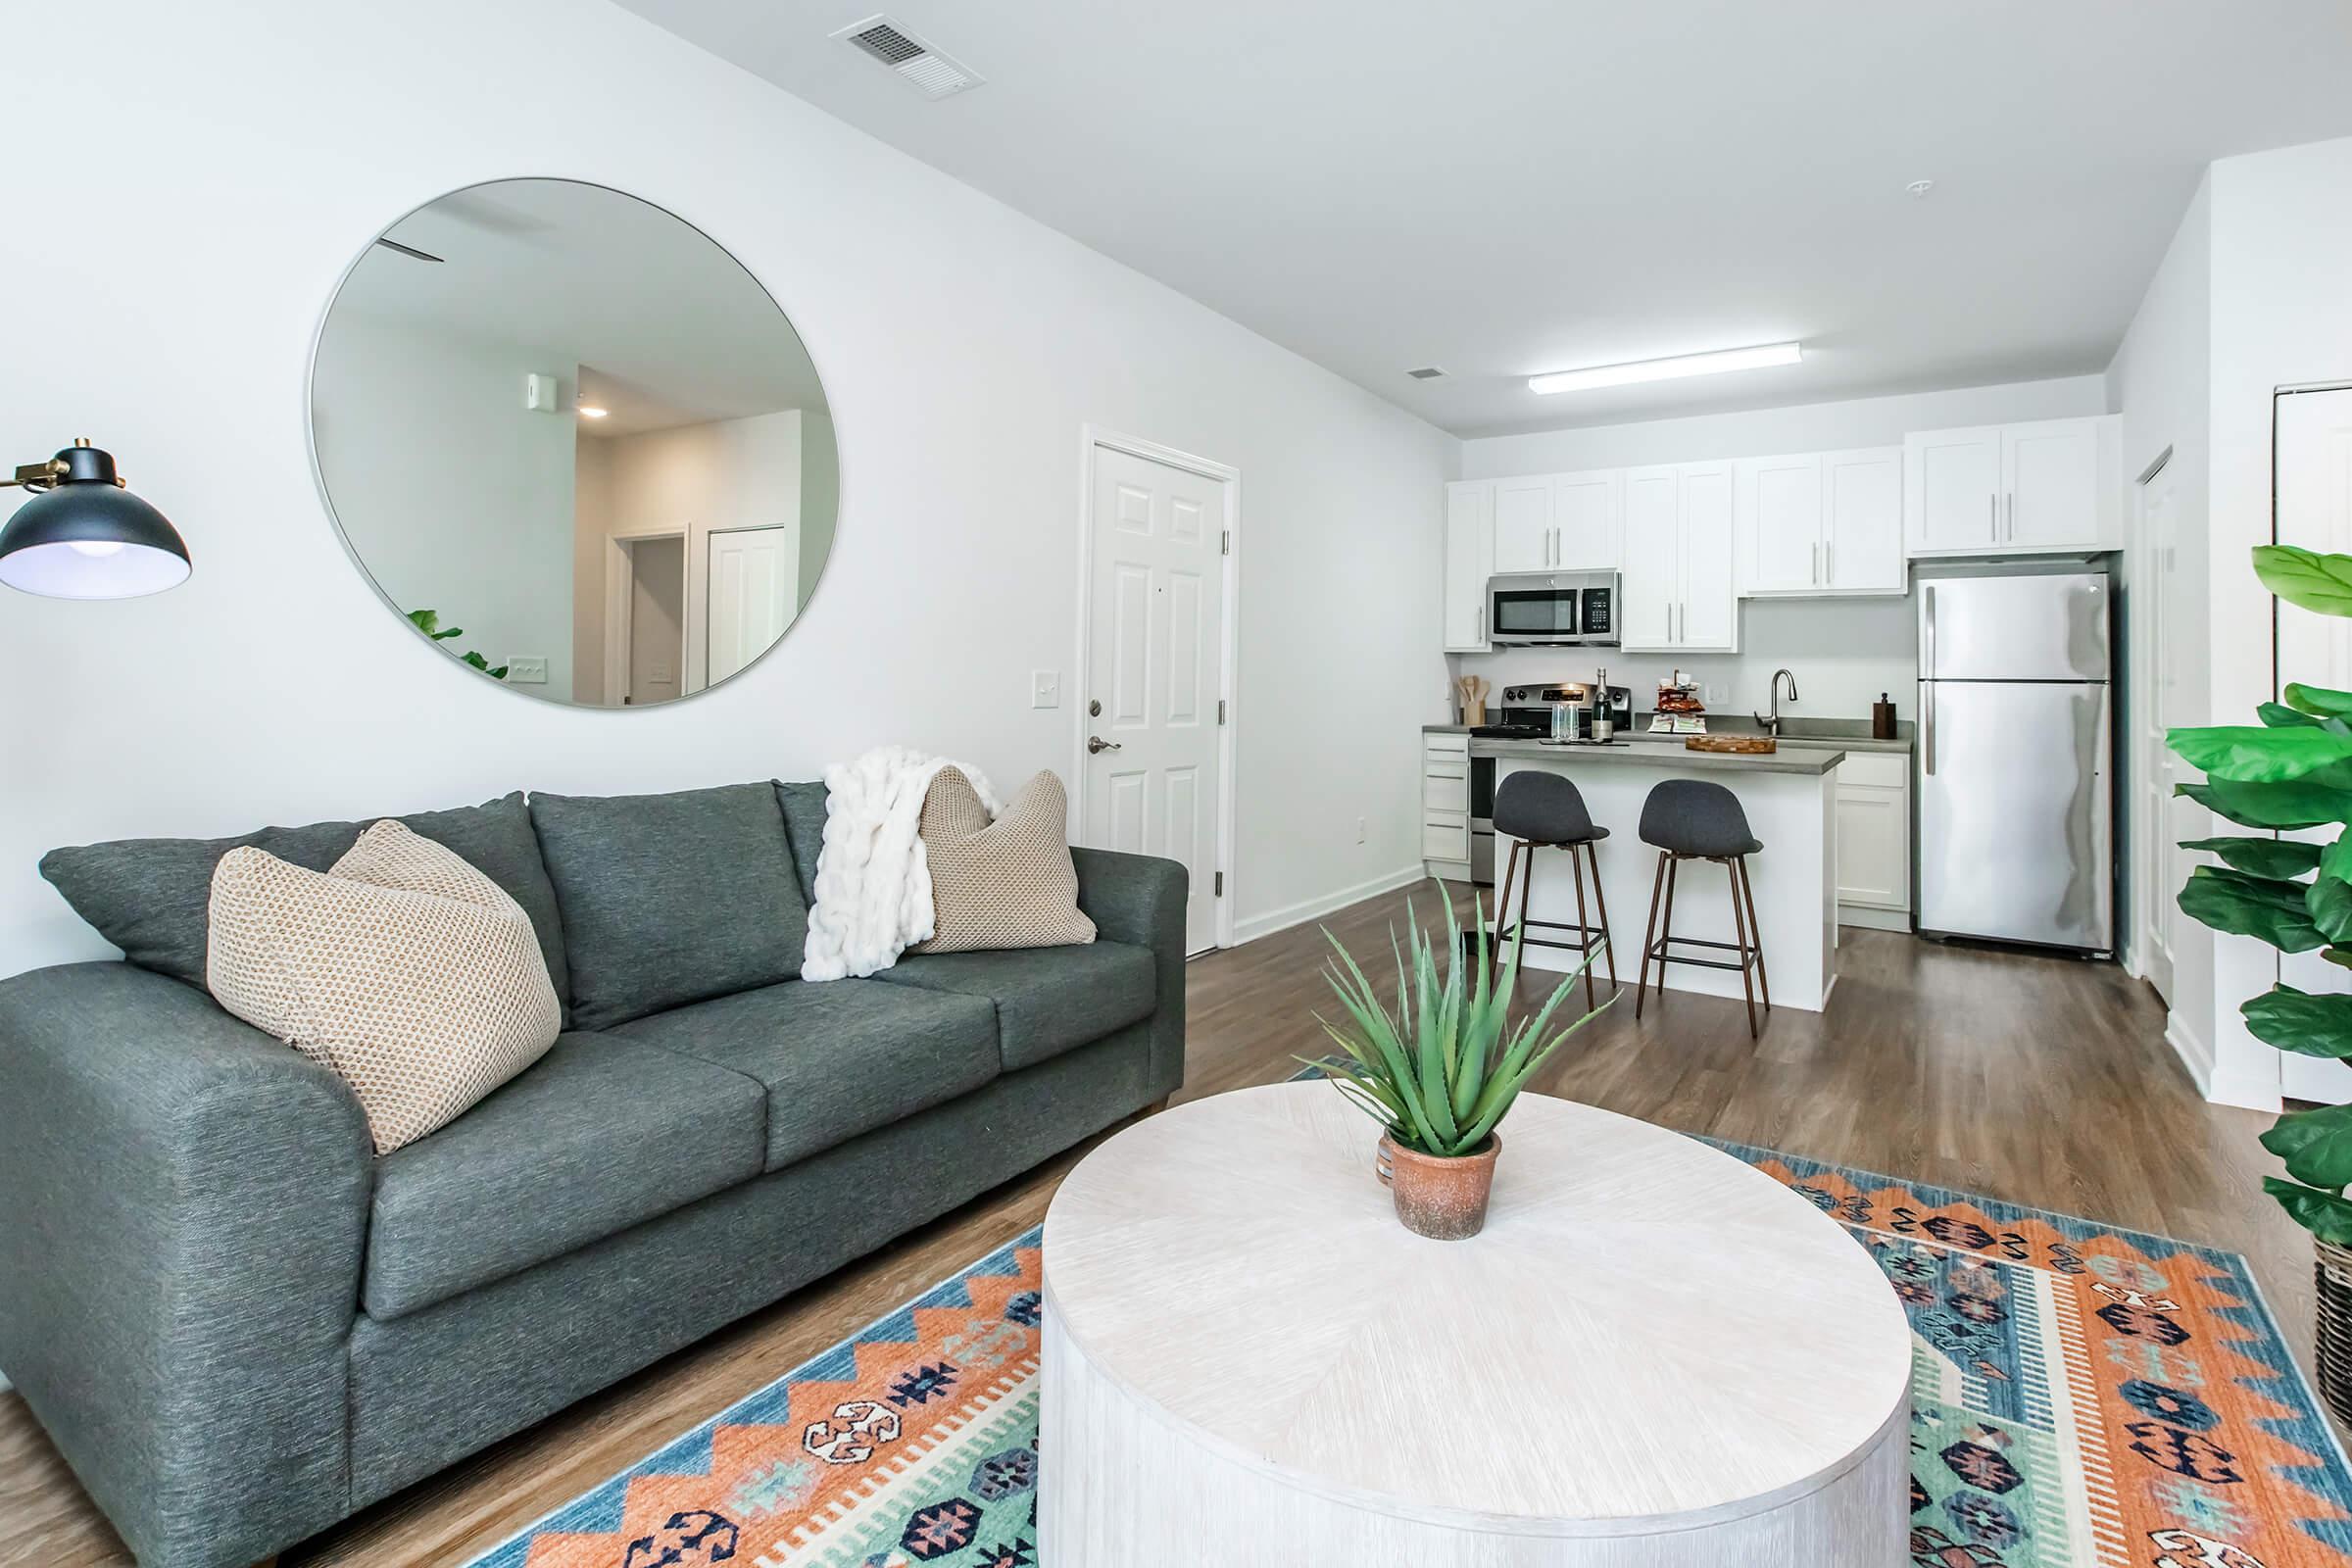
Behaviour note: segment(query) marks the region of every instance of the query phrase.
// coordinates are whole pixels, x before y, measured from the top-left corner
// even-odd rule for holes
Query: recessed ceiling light
[[[589,418],[602,418],[607,416],[609,411],[602,407],[582,404],[577,407],[577,412],[581,416]]]
[[[1544,394],[1598,388],[1689,376],[1797,364],[1801,359],[1800,345],[1794,341],[1776,344],[1581,368],[1531,377],[1527,384],[1532,393]]]
[[[1934,179],[1920,179],[1909,182],[1904,188],[1913,198],[1924,198],[1931,192],[1935,184]]]
[[[1428,381],[1446,378],[1448,372],[1437,366],[1426,366],[1409,369],[1405,372],[1408,377],[1420,381]]]

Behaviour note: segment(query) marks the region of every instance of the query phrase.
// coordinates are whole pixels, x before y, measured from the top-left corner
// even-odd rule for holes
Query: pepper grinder
[[[1883,692],[1882,697],[1872,707],[1872,737],[1877,740],[1893,740],[1896,736],[1895,709],[1888,694]]]

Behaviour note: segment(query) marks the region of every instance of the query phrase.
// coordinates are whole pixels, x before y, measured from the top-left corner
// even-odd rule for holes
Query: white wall
[[[1890,696],[1902,719],[1912,718],[1916,696],[1916,637],[1912,599],[1741,601],[1741,652],[1736,655],[1635,655],[1612,650],[1517,649],[1452,659],[1454,673],[1483,675],[1494,686],[1591,677],[1595,664],[1605,665],[1612,683],[1631,687],[1638,710],[1651,706],[1657,684],[1679,668],[1711,687],[1710,710],[1740,715],[1766,710],[1774,671],[1787,666],[1799,684],[1800,699],[1783,711],[1805,717],[1865,718],[1882,692]],[[1900,444],[1909,431],[2105,413],[2110,405],[2103,378],[2088,376],[1469,440],[1462,447],[1463,477],[1480,478]]]
[[[2281,385],[2352,380],[2352,138],[2217,161],[2211,168],[2212,287],[2209,588],[2210,592],[2210,716],[2221,722],[2247,722],[2255,705],[2274,695],[2270,598],[2252,572],[2249,551],[2272,538],[2273,390]],[[2278,1091],[2278,1053],[2247,1034],[2236,1006],[2277,980],[2277,954],[2249,938],[2214,938],[2214,1096],[2238,1103],[2274,1106]]]
[[[466,633],[439,645],[449,656],[477,651],[494,666],[528,655],[546,659],[548,680],[535,693],[563,702],[571,698],[573,607],[567,570],[573,526],[573,418],[524,408],[523,378],[534,371],[559,376],[567,393],[576,380],[576,364],[550,351],[420,329],[416,325],[345,312],[321,337],[313,391],[318,461],[343,529],[382,591],[405,612],[434,609],[443,627]]]
[[[2128,691],[2132,790],[2119,824],[2118,853],[2133,858],[2149,759],[2144,742],[2158,684],[2167,684],[2166,714],[2175,723],[2207,723],[2213,712],[2208,683],[2211,645],[2204,564],[2208,550],[2212,330],[2212,205],[2210,180],[2201,182],[2107,373],[2111,401],[2121,416],[2126,516],[2136,519],[2138,478],[2166,450],[2176,569],[2167,584],[2143,550],[2124,554],[2126,617],[2134,630]],[[2210,1080],[2215,1018],[2212,933],[2176,914],[2169,1027],[2182,1055],[2203,1082]],[[2130,859],[2127,947],[2136,952],[2152,903],[2171,900],[2178,890]],[[2204,836],[2206,813],[2188,801],[2168,806],[2167,837]],[[2161,583],[2171,595],[2159,617],[2151,601]],[[2156,623],[2165,626],[2161,649],[2141,636]]]
[[[107,198],[0,249],[0,292],[75,330],[18,336],[0,391],[0,449],[29,459],[87,433],[184,532],[196,562],[189,584],[150,600],[87,604],[13,598],[0,619],[0,659],[74,677],[17,682],[0,767],[0,970],[104,952],[33,870],[47,847],[129,834],[194,834],[477,800],[517,786],[582,792],[671,789],[816,770],[877,743],[906,740],[972,760],[1004,782],[1068,763],[1084,694],[1067,688],[1060,710],[1028,708],[1029,671],[1075,668],[1081,427],[1089,420],[1239,466],[1243,475],[1238,913],[1260,917],[1410,869],[1419,861],[1417,726],[1441,715],[1439,493],[1457,462],[1453,439],[1269,342],[618,10],[591,0],[413,0],[391,26],[373,9],[248,0],[235,18],[153,0],[30,15],[12,40],[24,53],[103,56],[108,112],[91,115],[88,80],[70,72],[26,72],[8,88],[12,123],[71,125],[74,173]],[[705,228],[758,275],[792,317],[823,376],[840,442],[842,518],[822,586],[783,646],[741,678],[688,702],[632,713],[534,704],[452,666],[387,612],[350,564],[319,504],[304,446],[302,381],[313,332],[335,278],[384,222],[453,187],[513,174],[576,175],[641,194]],[[564,115],[577,102],[628,104],[623,116]]]
[[[2094,375],[1579,428],[1469,440],[1462,443],[1462,478],[1484,478],[1593,468],[1763,456],[1900,444],[1909,431],[2107,413],[2107,390],[2102,378]]]

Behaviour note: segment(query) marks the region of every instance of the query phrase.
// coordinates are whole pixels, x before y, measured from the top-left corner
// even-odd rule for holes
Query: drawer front
[[[1451,767],[1431,763],[1424,774],[1424,805],[1436,811],[1467,814],[1470,804],[1470,788],[1467,762]]]
[[[1872,753],[1848,753],[1838,771],[1838,782],[1841,785],[1886,788],[1905,788],[1910,775],[1910,758],[1903,754]]]
[[[1425,809],[1423,833],[1423,858],[1465,862],[1470,857],[1467,813]]]
[[[1424,756],[1432,760],[1448,759],[1466,760],[1469,754],[1469,737],[1465,735],[1424,733]]]

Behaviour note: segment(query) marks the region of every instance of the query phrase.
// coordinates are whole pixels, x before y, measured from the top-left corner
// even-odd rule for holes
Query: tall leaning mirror
[[[350,551],[388,605],[442,654],[519,693],[583,707],[646,706],[687,698],[743,670],[782,637],[808,602],[834,539],[839,481],[834,430],[817,372],[791,322],[759,281],[709,236],[662,208],[606,187],[560,179],[514,179],[466,187],[409,214],[373,240],[343,279],[320,329],[311,375],[311,435],[321,487]]]

